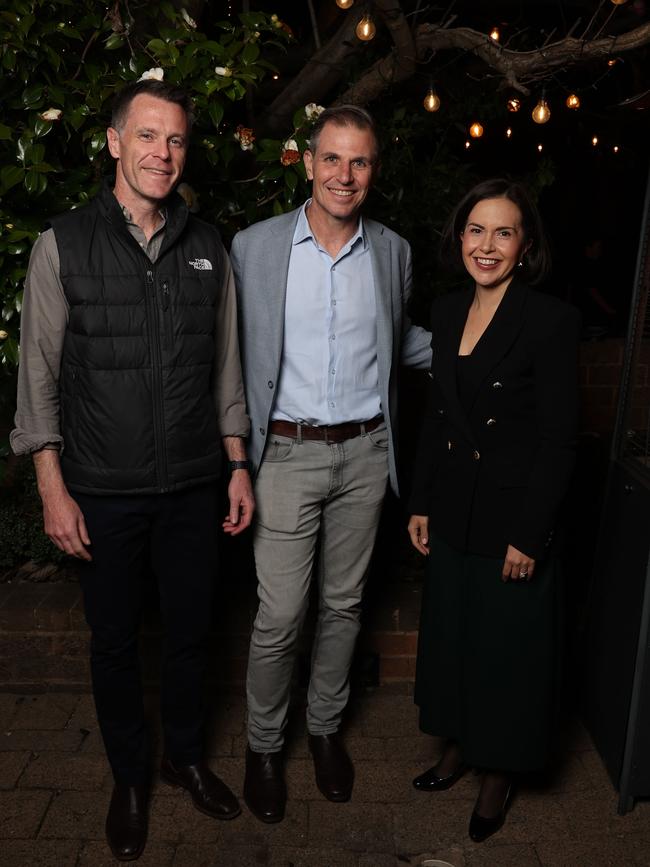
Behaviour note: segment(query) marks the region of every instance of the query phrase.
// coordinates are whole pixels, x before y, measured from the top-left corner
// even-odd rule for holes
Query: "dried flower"
[[[0,340],[4,340],[5,339],[9,336],[7,331],[4,330],[0,330]]]
[[[306,116],[309,120],[316,120],[325,109],[325,107],[312,102],[306,105],[304,109]]]
[[[242,150],[247,151],[252,150],[255,137],[251,128],[244,127],[243,125],[238,125],[234,134],[235,139],[238,141]]]
[[[192,29],[196,29],[197,25],[196,21],[188,14],[185,8],[181,8],[181,14],[186,24]]]
[[[55,108],[49,108],[40,114],[40,118],[45,121],[58,121],[62,114],[62,110]]]
[[[159,67],[151,68],[143,73],[137,81],[153,80],[157,80],[162,81],[164,78],[164,70]]]
[[[216,66],[215,69],[215,73],[220,76],[225,77],[231,77],[233,74],[231,67],[226,67]]]
[[[178,185],[176,189],[186,203],[188,210],[192,213],[197,213],[199,210],[198,195],[194,189],[190,185],[185,182],[183,182]]]
[[[300,154],[296,140],[290,139],[285,141],[283,145],[280,160],[282,165],[287,166],[299,162],[300,158]]]

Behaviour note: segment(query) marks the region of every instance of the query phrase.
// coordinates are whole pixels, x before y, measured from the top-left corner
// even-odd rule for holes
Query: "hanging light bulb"
[[[431,112],[436,112],[440,107],[440,99],[432,87],[430,87],[423,101],[423,105],[426,111]]]
[[[598,142],[599,141],[598,136],[594,135],[592,138],[592,144],[594,147],[597,146]]]
[[[532,112],[532,118],[536,123],[541,124],[545,123],[551,118],[551,111],[544,97],[542,96]]]
[[[577,109],[580,107],[581,103],[579,96],[575,93],[571,93],[566,100],[566,106],[570,109]]]
[[[512,137],[512,130],[511,128],[507,128],[506,131],[506,136],[508,139]]]
[[[476,138],[480,138],[483,134],[483,129],[482,125],[478,122],[473,122],[469,129],[469,133],[471,137]]]
[[[537,146],[537,149],[540,154],[543,150],[543,144],[539,143]]]
[[[611,58],[607,63],[608,66],[611,67],[615,66],[617,62],[617,59],[615,58]]]
[[[466,150],[470,148],[471,144],[472,143],[468,140],[466,140],[465,143],[465,148]]]
[[[521,103],[520,99],[516,97],[513,97],[507,100],[507,107],[508,111],[513,112],[518,112],[521,107]]]
[[[372,18],[367,12],[360,20],[356,28],[356,36],[362,41],[371,41],[376,34],[376,27]]]
[[[496,42],[498,42],[500,38],[500,32],[497,26],[493,27],[489,35],[492,40]]]
[[[348,9],[353,5],[354,1],[355,0],[336,0],[336,3],[339,8],[344,9]]]
[[[619,152],[619,146],[617,145],[616,144],[613,148],[613,152],[616,154],[620,153]]]

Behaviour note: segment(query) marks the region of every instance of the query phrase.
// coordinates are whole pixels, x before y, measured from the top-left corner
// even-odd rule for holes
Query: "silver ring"
[[[519,577],[522,578],[529,576],[527,571],[520,571],[519,573]]]

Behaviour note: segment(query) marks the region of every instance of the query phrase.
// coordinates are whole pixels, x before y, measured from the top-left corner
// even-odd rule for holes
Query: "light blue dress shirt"
[[[316,425],[366,421],[381,413],[378,379],[377,352],[376,302],[369,246],[360,219],[357,232],[333,259],[328,252],[320,247],[311,230],[306,214],[310,202],[306,201],[299,215],[292,243],[287,282],[282,363],[272,418]]]

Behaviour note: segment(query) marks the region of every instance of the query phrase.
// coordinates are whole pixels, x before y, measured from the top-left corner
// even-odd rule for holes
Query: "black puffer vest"
[[[70,308],[60,375],[61,423],[64,446],[61,461],[65,482],[70,489],[95,494],[163,493],[216,479],[220,468],[220,442],[212,390],[216,307],[223,280],[223,249],[216,229],[189,215],[181,197],[175,194],[167,201],[167,226],[157,263],[152,263],[129,232],[117,201],[108,186],[88,206],[60,215],[51,221],[59,250],[61,279]]]

